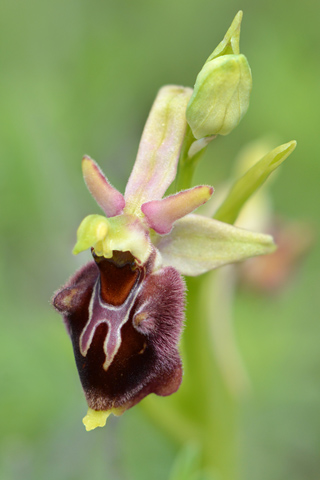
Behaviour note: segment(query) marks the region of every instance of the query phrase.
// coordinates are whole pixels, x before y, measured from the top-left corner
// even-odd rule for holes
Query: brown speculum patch
[[[139,272],[134,258],[130,252],[113,251],[113,255],[110,259],[96,256],[93,251],[92,253],[95,261],[100,271],[100,292],[102,300],[106,303],[114,306],[118,306],[123,304],[127,298],[138,278]]]

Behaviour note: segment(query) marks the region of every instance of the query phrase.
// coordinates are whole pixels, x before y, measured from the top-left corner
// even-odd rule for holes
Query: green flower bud
[[[248,109],[249,103],[249,98],[252,86],[252,79],[250,67],[245,56],[241,54],[230,54],[219,56],[205,63],[196,80],[194,91],[187,108],[187,120],[194,136],[197,139],[213,135],[227,135],[236,127]]]
[[[195,138],[198,139],[219,134],[227,135],[235,128],[248,109],[250,92],[252,87],[252,80],[251,71],[246,58],[240,54],[240,30],[243,12],[239,10],[224,38],[214,50],[205,63],[196,80],[194,91],[187,108],[187,120]]]

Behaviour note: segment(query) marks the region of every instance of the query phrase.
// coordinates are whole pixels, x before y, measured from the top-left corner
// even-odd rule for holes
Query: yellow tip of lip
[[[102,427],[105,426],[107,419],[112,412],[112,410],[104,411],[96,411],[89,408],[87,414],[83,419],[82,421],[86,429],[86,431],[90,431],[98,427]]]

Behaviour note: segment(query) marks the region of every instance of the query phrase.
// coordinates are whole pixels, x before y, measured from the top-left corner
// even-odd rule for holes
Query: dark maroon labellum
[[[113,251],[113,258],[98,257],[93,253],[94,260],[79,270],[55,296],[53,300],[54,307],[62,314],[73,345],[75,358],[80,378],[89,407],[95,410],[106,410],[123,406],[124,410],[134,405],[151,392],[160,395],[169,395],[177,390],[181,382],[182,371],[181,362],[177,348],[182,328],[184,316],[184,283],[179,273],[173,267],[166,267],[154,271],[155,251],[151,254],[146,264],[139,267],[130,252]]]

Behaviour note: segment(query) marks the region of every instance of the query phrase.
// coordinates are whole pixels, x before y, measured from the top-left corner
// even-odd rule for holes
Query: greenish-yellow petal
[[[94,246],[99,242],[105,239],[109,230],[110,226],[109,222],[107,218],[103,216],[94,214],[95,215],[90,215],[84,218],[79,227],[77,233],[77,242],[73,250],[73,254],[77,254]]]
[[[147,229],[141,220],[135,217],[127,215],[122,215],[114,217],[108,219],[100,215],[88,215],[81,223],[77,232],[77,242],[72,253],[77,254],[89,248],[94,248],[96,255],[111,258],[114,250],[123,251],[130,251],[139,263],[145,263],[149,256],[152,248],[148,234]]]

